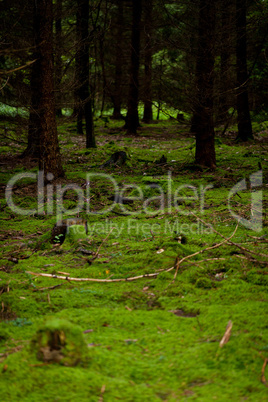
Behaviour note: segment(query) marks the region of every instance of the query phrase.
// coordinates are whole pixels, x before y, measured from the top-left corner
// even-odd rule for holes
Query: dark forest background
[[[247,141],[253,138],[251,120],[268,120],[267,61],[268,27],[268,2],[260,0],[179,1],[149,0],[28,0],[21,2],[14,0],[5,0],[1,3],[0,26],[1,37],[0,66],[0,85],[1,119],[7,119],[7,105],[18,109],[16,117],[18,125],[27,125],[28,144],[23,153],[23,157],[38,157],[39,168],[60,177],[65,175],[61,164],[57,132],[57,118],[75,118],[77,122],[77,134],[86,134],[86,147],[95,147],[94,118],[110,116],[114,119],[122,119],[122,126],[129,135],[137,135],[141,120],[148,124],[159,118],[161,111],[188,125],[196,139],[196,163],[214,169],[216,165],[214,128],[221,125],[224,132],[234,120],[237,124],[237,141]]]

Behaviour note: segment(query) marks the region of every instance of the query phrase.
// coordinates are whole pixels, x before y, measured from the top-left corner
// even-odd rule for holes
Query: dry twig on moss
[[[204,252],[213,249],[217,248],[229,241],[233,237],[237,230],[238,224],[235,229],[231,236],[220,243],[206,248],[184,257],[182,259],[176,258],[174,266],[170,267],[171,268],[161,270],[157,272],[150,273],[127,278],[109,279],[85,278],[75,278],[68,276],[59,276],[54,274],[36,273],[30,271],[26,271],[27,274],[38,276],[47,277],[64,280],[70,281],[83,282],[91,282],[106,283],[121,282],[132,281],[144,278],[155,278],[163,272],[169,272],[176,268],[176,271],[173,280],[173,282],[176,278],[179,268],[184,261]],[[114,228],[112,228],[108,235],[103,241],[99,247],[95,255],[97,256],[102,245],[107,239]]]
[[[232,327],[233,325],[231,320],[230,320],[227,325],[225,332],[220,342],[219,346],[222,348],[224,345],[225,344],[229,341],[231,334]]]
[[[98,248],[96,252],[95,254],[94,252],[94,256],[88,261],[91,263],[98,257],[99,253],[100,250],[102,246],[108,238],[112,232],[115,228],[113,226],[110,231],[106,237],[102,242]]]
[[[30,271],[26,271],[26,273],[32,275],[37,276],[48,277],[56,279],[60,279],[69,281],[84,282],[93,282],[104,283],[133,281],[139,279],[151,277],[155,277],[160,273],[154,273],[141,275],[134,277],[125,278],[111,279],[107,279],[87,278],[75,278],[67,276],[60,276],[52,274],[36,273]],[[174,268],[173,266],[172,269]]]
[[[260,253],[261,252],[251,250],[240,245],[240,244],[230,241],[231,237],[229,238],[227,238],[215,229],[214,229],[212,225],[206,222],[200,218],[192,212],[191,214],[194,216],[201,222],[207,226],[209,226],[214,232],[215,233],[227,241],[228,241],[228,243],[240,249],[244,252],[249,254],[253,254],[267,258],[268,258],[268,255]],[[237,226],[239,223],[238,221],[238,223]]]
[[[176,268],[176,270],[174,276],[173,281],[175,280],[181,263],[190,258],[197,255],[209,250],[217,248],[228,242],[234,235],[236,232],[238,227],[238,223],[234,231],[230,237],[225,239],[224,241],[215,245],[207,247],[208,248],[203,249],[185,257],[179,260],[177,256],[174,267]]]

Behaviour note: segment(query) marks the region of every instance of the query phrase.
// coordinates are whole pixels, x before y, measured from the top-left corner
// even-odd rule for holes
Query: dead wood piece
[[[13,257],[8,257],[7,260],[9,261],[17,264],[18,263],[18,259]]]
[[[200,218],[192,212],[191,214],[194,216],[201,222],[212,229],[214,233],[218,234],[218,235],[224,239],[230,244],[238,248],[243,251],[246,256],[248,256],[248,254],[253,254],[267,258],[268,258],[268,256],[267,254],[263,254],[258,251],[254,251],[244,247],[237,243],[230,241],[231,238],[228,238],[228,239],[215,229],[213,227],[211,224],[209,224]],[[239,222],[238,223],[239,225]]]
[[[230,320],[227,325],[226,330],[223,337],[222,338],[220,342],[219,346],[222,347],[229,341],[231,334],[232,327],[233,325],[231,320]]]
[[[56,288],[62,286],[62,284],[57,284],[57,285],[49,287],[45,287],[39,288],[33,290],[34,292],[46,290],[51,290]]]
[[[223,238],[225,239],[223,242],[215,244],[216,245],[210,246],[208,247],[192,254],[185,257],[180,260],[179,261],[178,257],[176,258],[174,266],[176,269],[173,280],[173,283],[176,278],[178,271],[179,268],[182,262],[194,256],[202,253],[208,250],[209,250],[220,247],[221,246],[226,243],[233,237],[237,230],[238,226],[238,223],[234,231],[230,237],[228,238]]]
[[[112,232],[115,228],[116,227],[112,227],[110,231],[106,237],[102,242],[98,248],[96,252],[93,256],[89,261],[91,263],[98,257],[99,253],[100,250],[102,246],[108,238]]]
[[[85,255],[90,255],[94,254],[93,251],[82,248],[80,248],[76,251],[79,252],[80,252]]]
[[[124,165],[127,159],[127,155],[126,152],[122,151],[117,151],[111,155],[110,159],[105,162],[105,163],[100,166],[101,168],[106,167],[112,165],[116,165],[120,166]]]
[[[54,274],[36,273],[30,271],[26,271],[26,273],[31,275],[47,277],[69,281],[84,282],[110,283],[115,282],[132,281],[144,278],[156,278],[160,273],[165,272],[169,272],[176,268],[176,271],[172,282],[174,282],[178,272],[179,268],[184,261],[204,252],[212,249],[217,248],[226,243],[234,236],[238,227],[238,223],[235,229],[231,236],[220,243],[206,248],[187,256],[183,257],[182,259],[176,258],[175,263],[172,267],[148,274],[145,274],[137,276],[125,278],[111,279],[84,278],[75,278],[67,276],[59,276]],[[107,240],[110,234],[114,230],[114,226],[100,245],[97,251],[89,262],[94,261],[98,256],[100,249],[105,241]]]
[[[56,279],[67,280],[67,281],[86,282],[109,283],[114,282],[132,281],[143,278],[148,278],[157,277],[157,276],[160,272],[156,273],[140,275],[135,277],[124,278],[112,279],[106,279],[86,278],[75,278],[67,276],[60,276],[53,274],[35,273],[30,271],[26,271],[26,273],[32,275],[37,276],[48,277]],[[168,269],[170,270],[174,268],[174,267],[170,268]]]

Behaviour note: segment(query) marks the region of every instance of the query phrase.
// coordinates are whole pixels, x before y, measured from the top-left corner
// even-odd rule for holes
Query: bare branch
[[[35,60],[28,62],[24,65],[11,70],[0,70],[0,75],[3,75],[10,74],[17,71],[27,67],[34,63],[37,59],[36,58]]]

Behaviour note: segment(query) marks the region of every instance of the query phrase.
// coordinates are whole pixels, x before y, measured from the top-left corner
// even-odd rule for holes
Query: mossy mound
[[[88,238],[88,235],[87,237],[85,226],[81,225],[73,225],[69,227],[67,233],[69,240],[71,243],[75,243],[81,240],[84,240]]]
[[[82,329],[78,326],[73,324],[66,320],[55,318],[46,321],[43,326],[41,326],[33,338],[31,344],[36,354],[37,359],[46,362],[52,362],[59,363],[66,366],[75,366],[80,363],[85,362],[88,358],[88,351],[87,346],[83,337]]]

